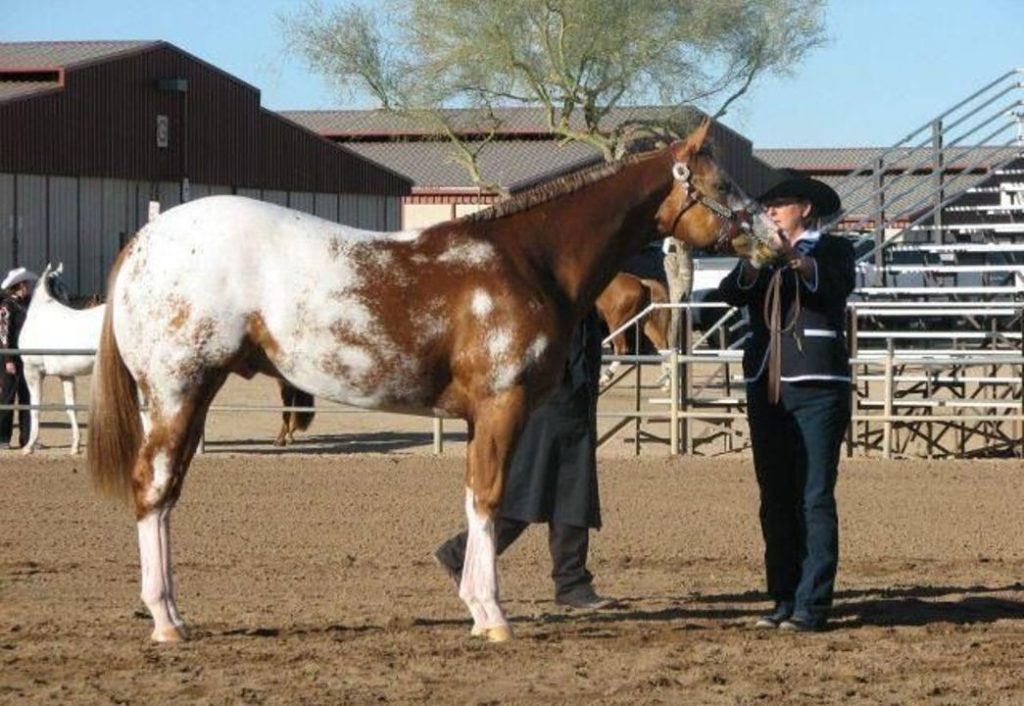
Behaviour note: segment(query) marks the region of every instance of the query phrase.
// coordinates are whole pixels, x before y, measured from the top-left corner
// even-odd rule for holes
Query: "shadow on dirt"
[[[431,447],[433,443],[433,435],[429,432],[363,432],[356,434],[306,435],[288,447],[274,447],[269,438],[255,439],[235,439],[224,441],[206,441],[205,448],[206,453],[242,453],[260,455],[273,455],[311,453],[335,453],[339,454],[384,453]],[[466,443],[467,435],[463,432],[452,432],[446,431],[444,435],[445,443]]]

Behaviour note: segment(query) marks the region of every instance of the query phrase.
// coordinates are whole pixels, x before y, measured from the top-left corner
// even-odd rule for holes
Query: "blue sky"
[[[830,0],[827,13],[828,45],[809,56],[790,76],[765,78],[724,121],[753,141],[756,147],[806,147],[885,146],[893,143],[1003,72],[1024,65],[1024,0]],[[285,53],[277,16],[301,5],[295,0],[0,0],[0,41],[95,39],[164,39],[261,89],[263,105],[271,109],[320,109],[344,106],[324,81]]]

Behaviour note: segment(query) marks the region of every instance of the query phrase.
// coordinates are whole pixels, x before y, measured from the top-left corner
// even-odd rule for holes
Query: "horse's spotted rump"
[[[178,330],[182,328],[189,319],[191,312],[191,306],[188,301],[179,295],[172,295],[168,302],[168,310],[171,315],[169,326],[171,330]]]

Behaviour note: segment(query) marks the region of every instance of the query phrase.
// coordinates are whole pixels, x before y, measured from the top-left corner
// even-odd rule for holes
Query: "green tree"
[[[617,158],[633,139],[642,136],[680,137],[692,126],[696,108],[713,117],[721,117],[762,75],[789,73],[809,51],[824,43],[824,0],[383,0],[383,4],[352,0],[328,7],[319,0],[308,0],[302,10],[281,19],[288,44],[349,97],[368,96],[382,108],[403,115],[452,142],[454,160],[463,165],[476,185],[502,193],[501,185],[488,183],[480,173],[477,157],[501,127],[500,107],[541,106],[549,132],[564,140],[587,143],[609,160]],[[665,262],[672,296],[677,301],[689,292],[693,269],[688,251],[671,255]],[[653,121],[648,110],[631,119],[628,107],[655,104],[674,108]]]
[[[658,120],[608,120],[610,112],[623,107],[650,104],[696,107],[718,118],[762,75],[787,73],[812,49],[823,43],[823,0],[384,0],[383,5],[351,1],[328,7],[319,0],[309,0],[297,14],[281,17],[288,43],[349,97],[368,96],[384,109],[401,113],[451,139],[478,184],[481,177],[473,165],[484,140],[465,140],[466,131],[491,136],[502,124],[492,109],[507,106],[542,106],[549,131],[563,139],[588,143],[611,161],[637,134],[663,133],[673,137],[688,126],[685,112]],[[471,113],[445,111],[452,107],[478,108]]]

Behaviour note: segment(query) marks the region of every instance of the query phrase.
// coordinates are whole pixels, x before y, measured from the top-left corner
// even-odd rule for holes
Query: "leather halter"
[[[746,210],[735,211],[727,206],[706,196],[695,187],[691,180],[692,172],[684,162],[675,161],[672,167],[672,173],[673,179],[683,185],[686,197],[688,201],[681,209],[673,221],[669,233],[674,233],[675,229],[683,215],[691,208],[696,205],[702,205],[720,219],[721,225],[719,233],[713,246],[714,251],[720,251],[727,244],[734,234],[733,227],[746,221],[744,217],[749,217]]]

